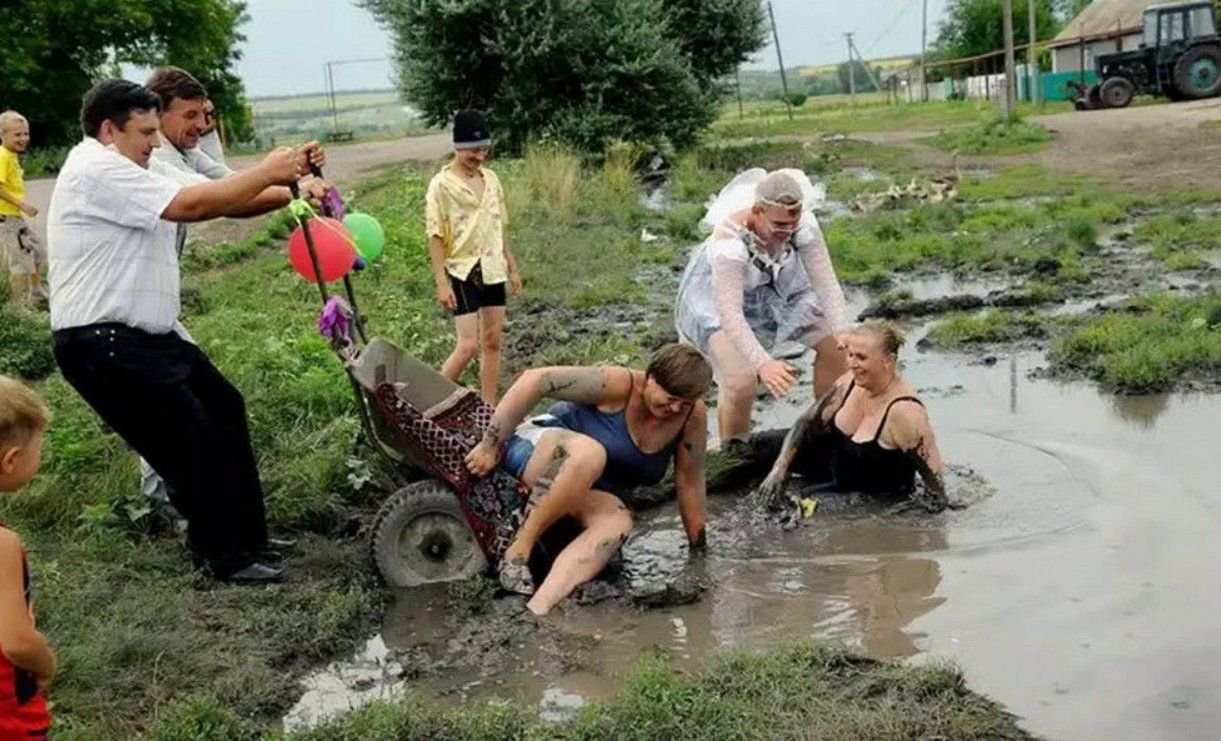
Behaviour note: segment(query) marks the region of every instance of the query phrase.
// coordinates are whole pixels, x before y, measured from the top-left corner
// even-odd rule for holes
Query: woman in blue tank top
[[[576,588],[598,574],[623,543],[632,526],[631,515],[620,497],[632,487],[660,483],[673,460],[680,512],[691,547],[703,547],[705,534],[705,493],[704,462],[707,434],[707,412],[702,399],[711,386],[712,369],[698,349],[673,343],[656,351],[645,372],[619,367],[550,367],[525,371],[509,389],[495,411],[484,438],[466,459],[469,469],[482,476],[498,465],[533,488],[523,523],[500,563],[500,581],[506,589],[533,596],[526,606],[536,614],[544,614]],[[550,526],[566,515],[576,519],[583,532],[560,552],[545,580],[536,590],[526,563],[539,538]],[[545,398],[560,400],[544,415],[525,422],[526,414]]]

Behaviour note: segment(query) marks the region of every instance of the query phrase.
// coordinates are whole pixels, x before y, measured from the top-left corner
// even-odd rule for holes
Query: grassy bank
[[[996,310],[952,315],[934,325],[928,334],[927,345],[944,349],[966,349],[974,346],[1033,342],[1037,346],[1050,347],[1051,372],[1066,376],[1085,376],[1100,383],[1106,390],[1131,394],[1167,391],[1178,385],[1201,383],[1207,387],[1221,379],[1221,298],[1214,291],[1202,295],[1185,297],[1162,293],[1147,294],[1121,303],[1100,313],[1080,316],[1049,316],[1045,314]]]
[[[624,680],[616,697],[584,706],[571,723],[555,725],[540,722],[534,709],[499,703],[452,709],[414,698],[369,706],[298,737],[304,741],[344,741],[360,739],[526,739],[556,741],[571,739],[749,739],[810,738],[845,741],[868,738],[1030,739],[1000,706],[968,690],[960,673],[945,666],[906,667],[867,659],[837,648],[798,645],[761,656],[733,652],[711,658],[703,669],[689,676],[677,671],[660,656],[648,657]],[[254,738],[258,731],[208,700],[175,708],[154,738],[165,741],[191,738]]]

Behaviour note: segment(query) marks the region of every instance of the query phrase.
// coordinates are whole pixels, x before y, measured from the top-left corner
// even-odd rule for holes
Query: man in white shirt
[[[291,184],[304,174],[309,151],[283,149],[270,153],[259,166],[219,180],[187,186],[148,170],[149,158],[159,143],[158,97],[144,87],[124,80],[106,80],[85,94],[81,116],[85,139],[70,152],[57,179],[48,214],[48,250],[51,322],[55,356],[64,376],[110,427],[166,477],[172,488],[173,504],[188,521],[188,543],[198,564],[216,578],[248,584],[278,580],[282,572],[263,563],[274,557],[267,533],[262,491],[251,446],[243,398],[198,348],[175,332],[180,311],[177,224],[236,214],[270,186]]]
[[[169,66],[154,69],[144,86],[159,97],[161,107],[159,116],[161,145],[153,150],[149,169],[187,186],[234,175],[234,170],[206,154],[201,146],[202,136],[207,127],[207,111],[212,107],[205,86],[189,73],[181,68]],[[286,187],[275,185],[267,188],[248,203],[230,214],[238,216],[255,216],[286,206],[291,199],[291,191]],[[168,487],[164,480],[146,460],[141,458],[141,491],[159,507],[170,501]],[[327,186],[320,179],[309,177],[300,182],[301,192],[310,198],[321,199]],[[178,224],[177,247],[180,257],[185,247],[187,238],[187,224]],[[315,148],[315,164],[320,167],[326,162],[321,148]],[[179,334],[190,339],[185,330],[179,326]]]

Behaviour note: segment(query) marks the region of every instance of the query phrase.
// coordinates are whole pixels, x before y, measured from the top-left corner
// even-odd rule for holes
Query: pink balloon
[[[307,222],[318,259],[323,281],[330,282],[341,278],[352,269],[358,256],[353,246],[353,241],[346,227],[339,220],[323,217],[311,217]],[[316,280],[315,273],[310,257],[302,227],[298,226],[289,238],[288,251],[290,263],[299,274],[311,281]]]

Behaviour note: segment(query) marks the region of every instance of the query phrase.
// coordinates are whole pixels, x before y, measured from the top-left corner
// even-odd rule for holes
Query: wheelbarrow
[[[345,297],[331,296],[322,274],[307,219],[299,219],[324,307],[318,325],[343,363],[355,394],[364,434],[373,447],[392,463],[406,483],[382,503],[368,532],[370,556],[387,584],[398,588],[471,578],[496,566],[520,524],[529,488],[499,468],[485,478],[476,478],[465,466],[465,456],[479,443],[494,411],[473,390],[457,385],[386,339],[368,337],[357,303],[350,273],[342,278]],[[322,207],[323,215],[333,215],[343,204],[329,194]]]

